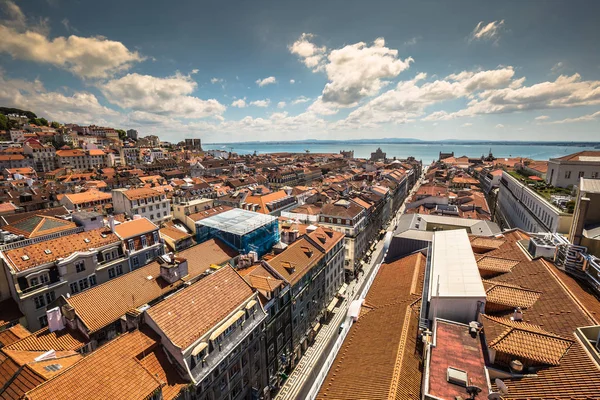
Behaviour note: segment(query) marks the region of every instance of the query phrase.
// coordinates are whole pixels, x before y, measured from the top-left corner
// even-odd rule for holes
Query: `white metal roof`
[[[580,178],[580,188],[581,192],[592,193],[600,193],[600,180],[598,179],[592,179]]]
[[[448,297],[457,298],[486,297],[484,287],[466,230],[462,229],[434,232],[432,251],[431,277],[430,282],[431,288],[429,297]]]

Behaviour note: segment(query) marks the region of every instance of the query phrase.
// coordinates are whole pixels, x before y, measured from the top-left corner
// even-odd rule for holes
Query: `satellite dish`
[[[502,397],[500,393],[498,392],[491,392],[488,396],[488,400],[502,400]]]
[[[506,385],[501,379],[497,378],[495,379],[495,383],[499,390],[501,394],[508,394],[509,391],[507,386]]]

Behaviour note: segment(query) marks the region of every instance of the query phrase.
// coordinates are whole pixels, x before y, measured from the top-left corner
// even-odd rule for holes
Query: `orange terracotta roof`
[[[426,259],[420,252],[387,264],[382,265],[365,299],[359,319],[351,326],[350,331],[328,373],[318,394],[317,399],[353,400],[386,399],[420,399],[421,375],[420,358],[415,349],[417,345],[418,311],[418,300],[421,293]]]
[[[329,228],[319,227],[312,232],[308,234],[308,237],[314,241],[320,247],[326,252],[327,252],[343,239],[346,236],[342,233]]]
[[[180,229],[173,227],[166,226],[166,227],[161,228],[159,231],[161,235],[162,236],[166,236],[174,240],[180,240],[192,237],[192,235],[182,231]]]
[[[140,359],[140,361],[144,367],[164,385],[162,388],[162,400],[169,400],[177,398],[181,391],[189,385],[189,382],[183,379],[171,362],[162,347],[157,346],[154,350]]]
[[[151,188],[138,188],[134,189],[129,189],[122,192],[125,197],[130,200],[135,200],[144,199],[157,196],[160,196],[160,193],[155,190]]]
[[[196,278],[210,268],[211,264],[222,265],[238,254],[218,240],[210,240],[179,253],[178,256],[188,259],[188,276],[183,279],[172,284],[168,284],[160,275],[160,266],[158,262],[153,262],[147,265],[66,299],[68,303],[74,307],[77,315],[91,333],[98,330],[117,320],[129,310],[153,301],[182,286],[185,281]]]
[[[35,351],[42,351],[42,352],[51,350],[62,351],[77,351],[84,347],[88,340],[78,331],[71,331],[67,329],[52,332],[46,327],[27,336],[22,339],[11,344],[7,348],[12,350]]]
[[[0,347],[7,346],[22,339],[27,336],[31,334],[27,329],[20,324],[18,324],[11,327],[0,332]]]
[[[239,307],[255,293],[252,289],[231,267],[227,265],[214,273],[149,309],[147,314],[174,345],[182,349],[186,349]]]
[[[228,211],[233,209],[233,207],[222,205],[221,206],[213,207],[212,208],[195,213],[189,215],[188,218],[189,218],[195,222],[212,216],[217,215],[223,212]]]
[[[321,251],[305,238],[301,238],[288,246],[284,251],[273,258],[268,262],[270,266],[276,270],[286,281],[293,285],[299,280],[318,262],[322,259],[324,255]]]
[[[129,333],[125,333],[105,345],[53,378],[26,393],[25,398],[30,400],[43,399],[63,400],[82,399],[147,399],[164,385],[158,378],[148,371],[138,359],[139,355],[156,345],[156,339],[149,336],[139,331]]]
[[[17,235],[23,235],[27,238],[33,238],[58,232],[65,231],[77,228],[76,224],[70,221],[50,216],[40,215],[26,217],[22,220],[13,222],[9,225],[4,226],[3,229]]]
[[[497,257],[489,256],[484,256],[477,260],[477,264],[480,269],[500,273],[506,273],[511,271],[520,261]]]
[[[282,190],[278,190],[280,191],[270,193],[263,195],[253,195],[247,196],[244,202],[250,204],[257,204],[258,206],[257,212],[264,214],[269,214],[271,211],[268,206],[268,203],[288,197],[287,193]]]
[[[6,251],[5,254],[9,267],[16,271],[23,271],[34,267],[51,263],[60,258],[65,258],[77,251],[87,251],[91,248],[101,248],[108,245],[119,243],[120,239],[114,234],[105,228],[101,228],[93,230],[69,235],[37,243],[24,247]]]
[[[486,296],[487,300],[486,305],[486,311],[491,304],[505,306],[511,309],[518,307],[525,309],[530,308],[537,301],[541,294],[541,292],[520,287],[520,286],[505,283],[483,280],[484,287],[486,291]]]
[[[544,364],[551,365],[559,365],[562,358],[573,343],[572,341],[543,330],[541,327],[523,322],[512,321],[507,318],[500,318],[487,315],[482,315],[482,321],[489,348],[493,349],[497,352],[508,354],[521,360],[525,359]]]
[[[157,230],[158,228],[155,224],[146,218],[142,218],[130,220],[117,225],[115,225],[114,231],[117,236],[123,240],[135,237],[147,233]]]
[[[112,200],[112,194],[103,192],[93,189],[91,189],[84,192],[71,194],[64,194],[65,197],[69,199],[69,201],[75,205],[86,203],[90,203],[96,201],[101,201]]]

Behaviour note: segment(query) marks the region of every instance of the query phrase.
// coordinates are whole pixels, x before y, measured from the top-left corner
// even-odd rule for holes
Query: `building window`
[[[134,269],[139,267],[139,261],[137,257],[137,256],[133,257],[132,258],[132,265]]]
[[[48,274],[43,274],[39,276],[40,283],[43,284],[47,284],[49,282],[49,278]]]
[[[578,173],[579,178],[584,177],[584,171],[579,171],[579,175]]]
[[[117,265],[116,268],[116,272],[117,276],[118,276],[123,274],[123,270],[122,265]]]
[[[142,207],[141,209],[143,214],[144,213],[146,212],[146,207]]]
[[[110,252],[106,252],[105,254],[104,252],[104,257],[105,261],[110,261],[112,258],[112,253]]]
[[[156,231],[153,232],[153,236],[154,242],[155,244],[159,242],[159,233]]]
[[[38,309],[39,309],[45,306],[46,303],[45,302],[44,295],[40,295],[35,297],[34,298],[35,308]]]
[[[566,171],[565,173],[565,177],[566,179],[570,179],[571,173],[571,171]]]
[[[77,282],[75,282],[70,284],[70,292],[71,294],[75,294],[79,292],[79,290]]]
[[[129,241],[128,239],[128,247],[130,251],[134,251],[135,249],[134,245],[134,241],[130,239]]]
[[[97,280],[96,275],[93,275],[89,276],[89,282],[90,286],[94,286],[97,285]]]
[[[147,247],[147,240],[145,235],[141,236],[141,241],[142,245],[144,248]],[[153,215],[151,215],[150,217],[152,220],[153,216]]]
[[[83,291],[89,287],[89,283],[87,278],[86,278],[79,280],[79,287],[80,291]]]
[[[116,274],[115,272],[115,268],[110,268],[108,271],[108,275],[110,280],[111,279],[115,278]]]
[[[46,294],[46,303],[49,304],[55,300],[55,295],[54,291],[52,291],[47,293]]]
[[[37,286],[39,283],[39,278],[37,277],[35,277],[30,279],[29,283],[31,287]]]
[[[78,261],[75,266],[76,268],[76,272],[79,273],[85,271],[85,265],[83,261]]]
[[[152,256],[152,252],[148,251],[146,254],[146,263],[147,263],[153,258]]]
[[[593,179],[597,179],[599,177],[599,173],[597,172],[592,172],[591,174],[591,178]]]
[[[38,318],[39,323],[42,328],[47,326],[48,324],[47,317],[48,316],[44,315]]]

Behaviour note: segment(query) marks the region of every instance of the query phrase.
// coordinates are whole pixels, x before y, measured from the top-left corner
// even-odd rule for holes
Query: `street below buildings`
[[[345,298],[339,302],[328,322],[324,324],[316,336],[313,342],[283,385],[274,399],[278,400],[313,399],[318,391],[316,384],[326,376],[329,367],[341,345],[340,334],[344,338],[351,326],[352,320],[348,315],[348,309],[354,300],[366,297],[366,286],[371,283],[374,278],[374,274],[378,269],[378,265],[383,261],[385,237],[376,243],[371,262],[364,264],[363,271],[359,273],[358,279],[354,279],[349,283],[345,293]],[[423,175],[418,180],[393,218],[391,218],[386,231],[393,232],[399,217],[404,213],[406,200],[411,198],[419,188],[423,180]]]

